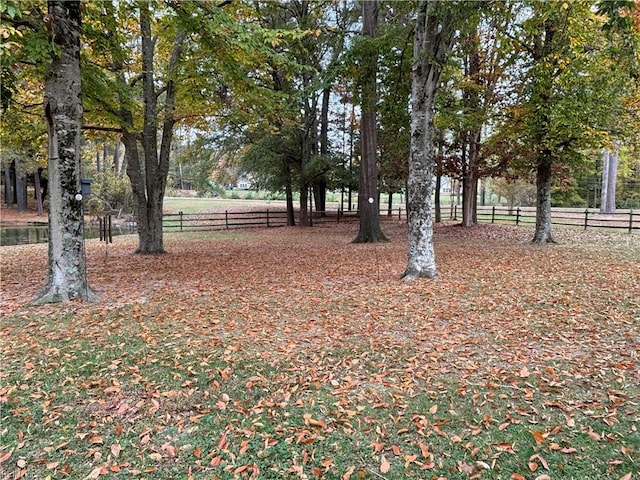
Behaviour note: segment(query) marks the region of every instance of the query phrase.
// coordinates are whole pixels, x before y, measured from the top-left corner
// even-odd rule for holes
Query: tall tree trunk
[[[377,66],[377,55],[369,49],[362,60],[363,77],[361,115],[361,147],[360,180],[358,192],[358,205],[360,218],[359,231],[353,243],[372,243],[389,241],[380,228],[378,184],[378,170],[376,106],[377,100],[376,78]],[[378,18],[378,9],[377,0],[365,0],[362,2],[363,18],[362,35],[372,38],[375,37]]]
[[[73,298],[88,300],[96,298],[87,281],[84,248],[83,215],[80,179],[80,148],[82,109],[81,96],[80,49],[80,1],[62,0],[48,0],[48,14],[51,21],[51,37],[57,48],[57,54],[47,69],[45,84],[45,117],[48,129],[49,219],[49,232],[48,277],[46,285],[34,300],[38,303],[61,301],[66,302]]]
[[[551,220],[551,199],[553,158],[552,153],[549,149],[543,146],[548,144],[550,114],[548,109],[553,101],[553,81],[552,74],[548,73],[535,78],[533,88],[533,96],[540,99],[542,107],[537,113],[533,143],[538,149],[536,153],[536,187],[537,191],[536,222],[533,243],[541,244],[546,243],[555,243],[552,235]],[[554,37],[557,31],[557,26],[553,18],[544,21],[544,36],[535,39],[533,57],[535,63],[547,62],[552,54]]]
[[[157,254],[165,252],[163,244],[163,202],[169,168],[170,149],[173,135],[176,86],[174,77],[181,54],[185,36],[179,33],[175,38],[168,66],[168,79],[165,85],[164,111],[160,151],[158,151],[158,95],[156,91],[156,81],[154,68],[155,42],[151,32],[151,22],[152,16],[148,5],[140,4],[140,20],[143,72],[142,76],[144,108],[144,123],[141,138],[144,166],[144,189],[136,189],[136,197],[139,243],[136,253],[147,254]],[[129,163],[135,156],[129,156],[127,172],[137,169],[135,176],[142,175],[140,161],[137,166]],[[143,184],[138,177],[138,185]]]
[[[322,99],[322,103],[320,117],[320,155],[325,162],[329,154],[329,141],[328,137],[329,125],[329,117],[330,97],[331,91],[330,87],[323,88]],[[321,216],[326,216],[326,205],[327,183],[326,175],[323,172],[314,184],[313,188],[317,213]]]
[[[412,73],[411,114],[411,141],[408,186],[408,260],[406,269],[403,275],[403,279],[434,278],[438,276],[433,242],[433,228],[431,199],[433,192],[433,176],[435,164],[434,107],[442,66],[452,46],[454,27],[454,10],[442,7],[446,4],[436,1],[420,0],[414,35],[414,55]]]

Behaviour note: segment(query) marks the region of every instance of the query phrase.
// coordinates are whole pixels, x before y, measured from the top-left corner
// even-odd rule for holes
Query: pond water
[[[49,233],[48,225],[44,224],[32,224],[24,226],[4,226],[0,227],[0,246],[4,246],[39,243],[48,243]],[[135,226],[127,227],[112,225],[112,236],[135,233]],[[85,224],[85,238],[99,238],[100,234],[99,229]]]

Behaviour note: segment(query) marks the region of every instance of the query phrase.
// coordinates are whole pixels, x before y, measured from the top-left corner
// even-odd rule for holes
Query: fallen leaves
[[[63,474],[78,478],[143,475],[159,478],[257,478],[262,475],[283,478],[446,478],[457,475],[465,478],[562,479],[565,465],[596,472],[593,462],[607,469],[600,478],[630,480],[637,449],[632,441],[638,391],[637,354],[638,268],[633,262],[610,264],[611,256],[564,244],[542,249],[512,240],[523,233],[507,234],[485,228],[459,235],[457,226],[435,230],[441,281],[407,284],[397,281],[402,271],[406,238],[404,226],[389,227],[392,243],[378,246],[349,244],[353,232],[346,227],[258,231],[239,238],[168,238],[169,255],[151,259],[132,256],[126,239],[118,239],[106,262],[100,249],[88,242],[90,282],[104,294],[100,303],[29,307],[17,300],[40,287],[43,250],[37,245],[30,256],[27,248],[3,258],[3,274],[20,280],[20,287],[2,300],[3,363],[0,402],[7,417],[7,442],[0,447],[1,467],[16,468],[16,478],[39,478]],[[36,425],[46,427],[48,435],[34,435]],[[21,274],[26,264],[34,274]]]

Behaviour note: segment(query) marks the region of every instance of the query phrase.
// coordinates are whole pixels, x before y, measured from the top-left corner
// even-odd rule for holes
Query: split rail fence
[[[247,228],[281,227],[287,225],[287,213],[283,210],[266,210],[235,212],[229,211],[205,213],[190,213],[164,214],[164,231],[205,231]],[[552,225],[586,229],[615,229],[632,233],[640,232],[640,211],[626,210],[611,214],[602,214],[596,209],[564,209],[552,208]],[[478,206],[477,217],[479,223],[490,223],[520,225],[535,225],[536,217],[535,207],[520,207],[512,208],[491,206],[483,207]],[[311,215],[312,225],[358,221],[357,211],[334,210],[320,215],[316,211]],[[404,208],[398,208],[391,212],[386,209],[380,213],[382,219],[389,218],[406,219],[406,212]],[[452,208],[442,208],[442,218],[447,217],[451,220],[459,220],[459,213],[457,207]]]

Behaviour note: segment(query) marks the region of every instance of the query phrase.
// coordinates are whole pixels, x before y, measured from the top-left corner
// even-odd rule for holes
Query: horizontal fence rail
[[[635,212],[631,210],[604,214],[595,209],[570,209],[552,208],[551,225],[557,225],[581,228],[585,230],[592,228],[625,230],[629,233],[640,230],[640,211]],[[535,207],[520,207],[512,208],[491,206],[493,207],[478,207],[477,212],[478,222],[501,223],[520,225],[525,224],[536,224],[536,214]]]
[[[239,212],[182,213],[163,215],[163,227],[166,232],[225,230],[256,227],[279,227],[287,225],[287,212],[283,210],[266,210]],[[640,211],[627,210],[609,214],[603,214],[594,209],[566,209],[552,208],[552,225],[557,225],[585,229],[595,228],[604,229],[615,229],[632,233],[640,231]],[[488,223],[522,225],[535,225],[536,219],[535,207],[517,207],[511,208],[500,206],[479,206],[477,210],[477,219],[479,223]],[[320,212],[309,212],[312,225],[332,223],[358,222],[357,210],[345,211],[339,209],[334,211]],[[392,218],[399,220],[406,219],[406,210],[402,207],[391,210],[385,209],[380,212],[381,219]],[[457,206],[451,208],[447,207],[441,209],[442,217],[451,220],[459,220],[461,215]],[[295,212],[297,223],[299,212]]]

